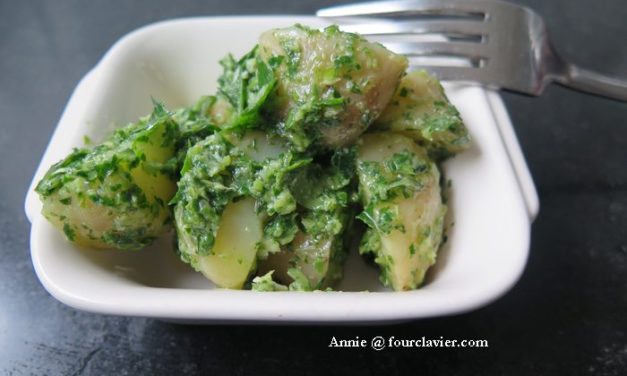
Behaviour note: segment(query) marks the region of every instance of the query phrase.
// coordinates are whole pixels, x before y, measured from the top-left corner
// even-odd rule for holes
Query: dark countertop
[[[23,212],[23,201],[28,184],[65,104],[78,81],[119,37],[138,27],[158,20],[186,16],[234,14],[309,14],[332,1],[139,1],[133,2],[102,0],[86,2],[0,1],[0,374],[12,375],[147,374],[267,374],[285,370],[287,374],[341,373],[349,374],[396,374],[405,368],[413,373],[457,375],[488,374],[519,375],[542,374],[595,375],[623,375],[627,369],[627,104],[592,97],[553,86],[540,98],[503,94],[540,195],[541,211],[533,227],[529,263],[520,281],[507,295],[487,307],[465,314],[385,326],[183,326],[147,319],[104,316],[76,311],[54,300],[37,281],[29,256],[29,224]],[[623,0],[588,1],[584,0],[525,0],[546,18],[556,46],[572,61],[611,74],[627,75],[627,6]],[[377,335],[417,338],[488,339],[489,349],[390,349],[379,352],[367,349],[327,349],[330,338],[370,338]]]

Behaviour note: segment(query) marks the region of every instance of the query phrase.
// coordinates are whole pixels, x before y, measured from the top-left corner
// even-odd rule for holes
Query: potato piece
[[[257,245],[263,238],[263,223],[260,217],[255,213],[255,203],[253,199],[248,198],[240,201],[229,203],[224,210],[220,218],[215,242],[209,254],[203,256],[197,249],[195,259],[190,263],[199,271],[218,286],[231,289],[241,289],[256,265],[257,251]],[[183,246],[188,249],[193,249],[195,245],[191,244],[190,237],[180,236],[181,241],[189,243]]]
[[[178,127],[165,110],[158,106],[151,117],[116,131],[108,140],[92,149],[77,149],[62,161],[52,166],[36,188],[43,203],[43,215],[56,227],[62,230],[68,239],[81,245],[100,248],[137,249],[144,247],[170,228],[170,210],[167,204],[176,190],[173,164]]]
[[[343,232],[346,227],[345,224],[342,233],[337,236],[322,236],[316,237],[301,231],[297,232],[292,242],[282,248],[280,252],[271,254],[264,260],[260,262],[258,275],[263,275],[271,271],[276,280],[285,285],[293,284],[294,278],[289,272],[301,274],[306,281],[306,291],[322,289],[330,286],[342,276],[342,265],[346,255],[344,245]]]
[[[418,288],[423,281],[426,270],[434,264],[443,233],[443,223],[446,207],[442,202],[439,183],[440,175],[435,163],[429,159],[425,150],[406,137],[399,134],[387,133],[371,133],[363,136],[358,147],[357,173],[359,178],[359,188],[364,210],[358,217],[367,224],[368,228],[360,246],[360,253],[373,253],[377,264],[381,267],[381,281],[395,290],[406,290]]]
[[[310,29],[301,25],[296,25],[288,28],[271,30],[261,35],[259,42],[259,55],[274,69],[277,76],[276,95],[272,98],[274,105],[271,111],[276,114],[276,120],[283,124],[279,128],[280,133],[288,138],[297,149],[303,150],[311,145],[334,149],[354,143],[388,104],[407,66],[406,58],[391,52],[379,44],[369,42],[355,34],[340,32],[337,26],[330,26],[322,31]]]
[[[354,184],[354,150],[338,150],[332,157],[330,166],[325,166],[314,163],[301,170],[291,182],[291,191],[299,205],[299,209],[295,219],[299,224],[298,229],[289,242],[282,243],[280,252],[270,254],[267,259],[260,263],[259,274],[265,274],[271,270],[275,271],[274,275],[279,282],[290,285],[290,289],[310,290],[323,289],[330,286],[342,277],[342,265],[346,255],[346,230],[350,227],[353,210],[349,196]]]
[[[300,231],[295,237],[293,242],[290,245],[292,256],[291,261],[294,267],[301,271],[309,281],[311,286],[318,287],[326,276],[329,268],[331,256],[331,249],[334,241],[341,242],[341,238],[327,237],[319,239]]]
[[[453,155],[467,148],[470,143],[470,136],[456,108],[449,102],[439,81],[425,71],[416,71],[408,74],[403,78],[390,103],[372,126],[373,131],[389,130],[401,133],[411,138],[428,149],[431,155],[440,158]]]
[[[256,247],[249,248],[250,243],[256,244],[259,240],[262,225],[254,210],[254,202],[251,198],[238,201],[244,195],[233,182],[242,180],[246,181],[252,179],[253,174],[252,167],[242,154],[220,135],[212,135],[190,148],[182,168],[178,191],[174,200],[176,206],[174,211],[178,242],[178,251],[182,260],[190,264],[196,270],[201,272],[219,286],[230,288],[241,288],[254,265],[248,253],[252,252],[254,261],[256,254]],[[236,214],[241,215],[244,226],[247,230],[242,232],[245,236],[239,237],[235,234],[240,228],[237,224]],[[219,268],[225,268],[228,273],[222,274]],[[242,168],[238,170],[234,163],[240,163]],[[237,173],[241,174],[237,179],[233,176]],[[228,246],[229,241],[233,247]]]
[[[291,172],[310,160],[300,160],[284,150],[283,144],[257,131],[250,131],[243,135],[233,133],[212,135],[189,149],[183,168],[176,199],[175,217],[178,240],[178,250],[182,260],[220,286],[228,288],[241,288],[256,265],[256,259],[277,250],[280,244],[291,241],[297,226],[292,221],[296,204],[287,187]]]

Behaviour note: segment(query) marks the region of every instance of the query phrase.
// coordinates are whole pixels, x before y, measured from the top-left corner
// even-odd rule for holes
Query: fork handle
[[[601,74],[569,64],[566,69],[565,74],[556,77],[555,81],[561,85],[580,91],[622,101],[627,102],[627,80],[612,77]]]

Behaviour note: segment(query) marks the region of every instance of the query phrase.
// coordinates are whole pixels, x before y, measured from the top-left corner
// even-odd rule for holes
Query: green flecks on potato
[[[442,159],[455,154],[467,148],[470,143],[470,136],[457,110],[448,100],[438,80],[424,71],[413,71],[403,77],[392,99],[381,115],[374,123],[372,127],[372,131],[391,131],[401,133],[413,139],[427,149],[433,158]]]
[[[381,281],[395,290],[404,290],[415,289],[422,284],[426,270],[435,263],[436,255],[442,238],[443,224],[446,207],[442,202],[439,182],[440,175],[436,165],[430,159],[425,150],[403,135],[391,133],[370,133],[363,136],[358,145],[357,164],[357,173],[359,180],[359,192],[364,209],[358,216],[368,227],[360,246],[360,253],[371,253],[375,255],[375,262],[381,267]]]
[[[340,149],[334,153],[328,166],[312,164],[299,171],[291,182],[291,191],[299,207],[294,218],[297,224],[296,233],[291,234],[290,241],[281,243],[279,251],[271,254],[260,265],[259,273],[265,273],[270,270],[274,271],[274,277],[292,290],[317,290],[327,288],[342,277],[342,266],[347,254],[347,231],[350,227],[354,213],[352,198],[349,193],[354,189],[354,149]]]
[[[255,268],[257,258],[265,258],[270,253],[278,251],[280,245],[292,241],[297,231],[296,224],[293,219],[296,208],[296,202],[288,186],[294,174],[312,161],[308,158],[299,156],[285,149],[280,142],[257,131],[250,131],[244,134],[215,134],[193,146],[188,152],[181,173],[178,192],[172,202],[176,204],[175,213],[179,252],[182,260],[189,263],[219,286],[230,288],[241,288]],[[241,206],[243,202],[247,202],[245,210]],[[238,213],[234,218],[230,212]]]
[[[180,131],[178,125],[161,105],[157,105],[152,115],[117,131],[103,143],[91,149],[77,149],[63,160],[53,165],[36,187],[43,204],[42,214],[56,227],[62,229],[67,238],[77,244],[99,248],[140,249],[170,228],[170,210],[167,204],[176,190],[176,165],[175,161],[176,145]]]
[[[380,114],[391,98],[407,66],[406,58],[391,52],[379,44],[369,42],[360,36],[339,31],[338,26],[331,26],[319,31],[299,25],[287,28],[271,30],[262,34],[259,40],[259,56],[274,70],[276,77],[276,90],[267,107],[280,135],[285,136],[298,151],[310,148],[334,149],[352,144]]]

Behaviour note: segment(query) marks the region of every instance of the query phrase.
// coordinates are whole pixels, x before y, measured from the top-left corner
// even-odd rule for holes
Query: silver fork
[[[403,1],[381,1],[333,7],[319,10],[317,16],[330,19],[339,24],[343,30],[358,33],[369,37],[382,38],[381,42],[393,51],[407,55],[412,65],[427,69],[443,80],[472,82],[531,95],[540,95],[549,83],[554,82],[573,89],[622,101],[627,101],[627,80],[607,76],[578,67],[564,60],[557,54],[548,37],[547,30],[542,18],[531,9],[506,2],[494,0],[407,0]],[[419,59],[426,57],[452,57],[466,60],[465,66],[446,66],[437,61],[431,65],[420,64]],[[439,41],[429,41],[415,36],[432,34],[450,37]]]

